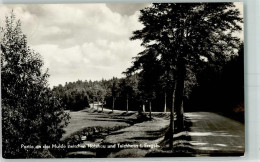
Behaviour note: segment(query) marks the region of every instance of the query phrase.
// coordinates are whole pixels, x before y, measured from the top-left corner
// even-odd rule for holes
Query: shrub
[[[27,149],[21,148],[21,145],[36,145],[53,144],[58,143],[61,137],[62,137],[63,129],[68,123],[69,115],[64,112],[59,99],[54,97],[52,92],[48,86],[47,79],[49,76],[47,72],[43,73],[41,69],[43,65],[43,62],[39,54],[34,52],[27,44],[26,36],[22,33],[20,20],[15,21],[15,16],[12,12],[10,17],[6,17],[5,26],[1,30],[0,37],[1,51],[1,68],[2,114],[2,124],[3,158],[23,158],[40,157],[45,154],[46,150],[40,149]]]

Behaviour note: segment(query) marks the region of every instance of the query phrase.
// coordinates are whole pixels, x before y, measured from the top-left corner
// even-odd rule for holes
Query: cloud
[[[119,14],[128,16],[132,15],[138,10],[140,10],[150,5],[149,3],[106,3],[106,5],[111,11],[119,13]]]
[[[17,17],[22,23],[22,30],[27,35],[29,44],[33,49],[41,54],[45,62],[44,69],[49,68],[50,77],[49,80],[50,86],[61,84],[72,81],[81,80],[98,80],[103,78],[108,79],[114,76],[118,77],[122,77],[122,72],[131,65],[132,58],[144,49],[140,45],[141,41],[130,41],[129,38],[134,30],[140,29],[144,26],[137,21],[140,14],[138,10],[150,5],[148,4],[129,4],[125,3],[119,4],[105,4],[99,3],[97,4],[53,4],[31,5],[0,5],[0,26],[2,26],[5,16],[10,15],[12,8]],[[237,4],[240,9],[241,5]]]
[[[44,52],[43,58],[45,61],[44,69],[49,68],[49,72],[51,76],[50,81],[51,85],[64,84],[65,82],[74,81],[79,79],[83,80],[90,79],[95,80],[112,78],[114,76],[119,77],[123,77],[122,72],[131,65],[131,60],[136,54],[142,50],[140,46],[138,41],[132,42],[126,41],[120,41],[110,42],[106,40],[97,40],[96,42],[86,43],[72,47],[68,48],[60,48],[56,45],[44,44],[35,46],[34,49],[42,54]]]
[[[123,71],[131,65],[132,58],[143,49],[140,45],[140,41],[130,41],[129,38],[134,30],[142,28],[142,24],[138,22],[139,13],[137,8],[131,15],[123,15],[108,8],[106,4],[56,4],[48,5],[6,5],[0,6],[0,21],[3,22],[5,16],[9,15],[12,9],[17,16],[17,18],[21,20],[23,32],[27,35],[29,44],[33,49],[41,54],[44,60],[44,69],[48,68],[50,75],[49,82],[51,86],[65,83],[66,82],[75,81],[79,79],[84,80],[96,80],[104,78],[108,79],[114,76],[121,77]]]
[[[101,39],[105,39],[115,41],[127,38],[132,32],[134,30],[142,27],[140,23],[138,23],[138,10],[130,16],[123,16],[116,12],[111,11],[105,4],[97,3],[99,4],[74,4],[30,5],[11,5],[1,6],[0,19],[3,19],[4,15],[8,15],[12,8],[19,19],[21,19],[23,26],[23,30],[28,36],[29,41],[31,45],[46,44],[56,44],[63,48],[67,48],[68,46],[81,45],[86,42],[90,42]],[[123,6],[126,8],[127,4]]]
[[[36,44],[44,44],[48,43],[57,44],[62,48],[70,46],[78,45],[82,45],[86,42],[92,42],[101,39],[115,41],[125,39],[131,35],[132,31],[136,29],[141,27],[141,24],[137,22],[138,17],[138,13],[131,16],[123,16],[117,13],[113,12],[103,4],[89,4],[85,5],[79,4],[73,5],[45,5],[40,8],[47,14],[40,16],[40,23],[38,27],[38,32],[34,34],[38,37],[42,37],[31,43]]]
[[[51,76],[49,81],[51,85],[56,85],[71,81],[75,81],[79,79],[84,80],[99,80],[103,78],[108,79],[114,76],[119,77],[123,77],[122,72],[131,65],[131,60],[136,54],[142,50],[142,47],[139,46],[140,42],[136,41],[135,42],[123,41],[109,42],[105,40],[97,40],[96,42],[86,43],[72,47],[68,48],[60,48],[56,45],[45,44],[41,45],[34,46],[35,50],[42,54],[44,53],[43,58],[45,61],[44,69],[49,68],[49,72]]]

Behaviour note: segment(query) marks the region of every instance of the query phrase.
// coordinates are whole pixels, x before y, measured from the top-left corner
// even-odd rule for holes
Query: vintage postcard
[[[2,156],[7,159],[40,158],[104,158],[167,157],[224,156],[243,156],[245,148],[244,103],[244,64],[243,3],[237,2],[228,3],[101,3],[71,4],[34,4],[0,5],[0,18],[1,88]]]

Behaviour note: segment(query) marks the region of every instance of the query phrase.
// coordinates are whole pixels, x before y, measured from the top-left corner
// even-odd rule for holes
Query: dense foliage
[[[86,107],[89,107],[89,96],[91,92],[88,88],[87,90],[88,87],[83,86],[81,81],[79,81],[75,83],[77,84],[69,83],[64,86],[64,87],[61,85],[58,86],[53,88],[53,91],[56,96],[60,98],[61,98],[62,102],[64,105],[65,109],[73,110],[75,111],[83,109]],[[82,84],[82,88],[81,86]],[[78,86],[75,86],[76,85]]]
[[[0,40],[1,48],[1,85],[2,97],[1,101],[2,113],[2,125],[3,157],[8,158],[22,158],[41,157],[46,156],[50,158],[51,154],[47,153],[42,149],[25,149],[20,146],[23,145],[32,145],[32,146],[58,143],[63,133],[63,128],[67,125],[69,117],[67,113],[64,112],[62,107],[58,98],[55,98],[47,84],[48,72],[43,73],[41,69],[43,62],[39,54],[36,53],[28,47],[26,36],[22,33],[20,20],[16,22],[14,14],[10,15],[12,16],[6,18],[6,25],[1,30],[1,36]]]
[[[185,101],[185,105],[186,110],[191,111],[210,111],[221,112],[229,115],[233,118],[236,118],[243,122],[244,114],[244,54],[244,50],[243,45],[241,45],[237,56],[232,57],[230,61],[223,65],[221,69],[217,68],[214,66],[210,66],[206,68],[202,71],[198,73],[197,77],[198,81],[198,85],[192,89],[191,96]]]
[[[65,84],[64,86],[60,85],[53,88],[53,91],[56,96],[61,98],[63,102],[66,109],[75,111],[77,110],[81,110],[87,107],[93,107],[92,104],[95,103],[99,103],[99,107],[102,106],[112,109],[124,110],[128,111],[129,110],[136,110],[140,101],[138,97],[138,91],[137,87],[138,79],[135,75],[130,77],[125,78],[117,79],[119,78],[114,78],[107,80],[103,79],[99,81],[83,81],[79,80],[75,82],[70,82]]]
[[[242,29],[238,24],[243,21],[239,14],[240,14],[233,3],[155,3],[150,6],[142,10],[139,20],[144,26],[141,30],[134,31],[131,39],[134,40],[138,39],[142,40],[142,44],[146,49],[140,53],[140,57],[135,58],[133,66],[128,69],[127,73],[135,72],[136,70],[149,71],[149,67],[144,66],[147,62],[148,55],[155,55],[154,63],[159,62],[161,67],[166,72],[161,74],[162,78],[166,74],[166,80],[172,80],[171,84],[173,101],[172,104],[171,109],[170,130],[172,135],[174,131],[174,126],[179,131],[183,130],[184,124],[184,115],[183,102],[188,89],[186,87],[192,83],[196,79],[195,75],[199,69],[203,69],[207,64],[215,65],[224,63],[229,60],[229,58],[235,55],[239,47],[240,41],[233,33]],[[176,124],[174,124],[174,111],[177,116]],[[154,52],[144,52],[146,51],[156,51]],[[171,141],[169,145],[173,145]]]

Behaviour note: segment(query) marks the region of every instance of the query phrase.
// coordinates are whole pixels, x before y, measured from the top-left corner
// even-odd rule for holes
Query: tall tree
[[[137,94],[138,82],[135,75],[131,75],[125,78],[122,78],[119,84],[120,90],[120,95],[124,100],[125,98],[126,112],[130,111],[129,110],[129,106],[132,106],[131,103],[136,100]],[[136,99],[133,99],[134,98]]]
[[[119,84],[119,85],[121,92],[121,96],[126,99],[126,112],[128,112],[129,108],[129,95],[131,92],[131,88],[130,83],[128,78],[125,78],[124,80],[123,78]]]
[[[26,36],[22,33],[20,21],[15,21],[15,17],[12,12],[11,16],[6,18],[5,25],[0,32],[1,74],[2,107],[3,157],[7,158],[42,157],[42,156],[51,157],[51,154],[44,154],[41,149],[25,149],[20,146],[23,145],[41,145],[45,144],[49,145],[58,143],[64,131],[63,128],[68,124],[69,115],[63,111],[59,98],[55,98],[47,83],[48,73],[43,73],[41,69],[43,62],[40,55],[31,50],[27,43]]]
[[[144,95],[144,101],[142,102],[148,102],[148,104],[150,115],[150,119],[151,117],[152,107],[151,103],[154,98],[155,100],[156,95],[155,91],[157,86],[161,86],[157,83],[159,83],[159,81],[161,73],[161,67],[158,59],[156,56],[156,50],[152,48],[148,48],[148,49],[140,53],[141,56],[144,61],[142,61],[142,69],[139,74],[140,79],[139,82],[138,87],[142,93],[143,97]]]
[[[168,65],[170,74],[174,77],[173,93],[172,94],[173,102],[171,110],[170,131],[172,135],[174,131],[174,110],[176,111],[177,117],[176,124],[178,129],[182,131],[184,122],[183,113],[183,100],[185,93],[185,81],[189,79],[188,71],[194,72],[205,64],[211,64],[220,63],[227,60],[230,56],[235,55],[240,40],[233,33],[242,29],[238,24],[243,21],[238,10],[233,3],[193,3],[188,4],[182,3],[156,3],[151,6],[141,10],[141,15],[138,20],[144,25],[143,29],[134,31],[132,40],[138,39],[142,39],[142,45],[147,48],[156,47],[157,53],[157,57],[160,58],[162,64]],[[171,141],[174,139],[171,134]],[[172,147],[172,142],[170,142],[170,146]]]
[[[103,104],[105,100],[106,94],[107,96],[107,91],[105,87],[103,85],[99,85],[97,89],[97,96],[98,100],[101,104],[102,108],[102,113],[103,111]]]
[[[115,101],[116,99],[119,95],[119,86],[118,79],[117,78],[113,78],[112,81],[112,85],[110,85],[110,88],[112,96],[112,113],[114,111],[115,107]]]

